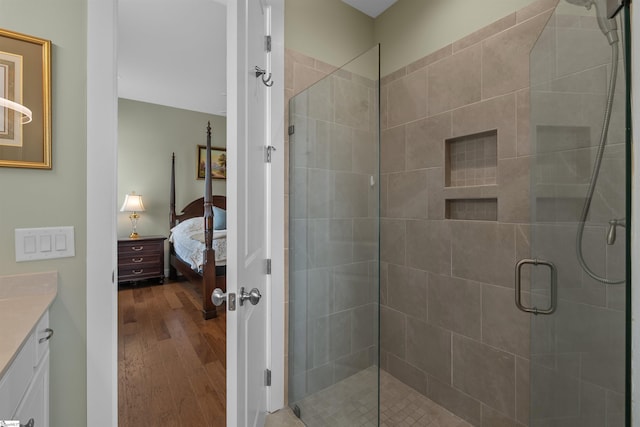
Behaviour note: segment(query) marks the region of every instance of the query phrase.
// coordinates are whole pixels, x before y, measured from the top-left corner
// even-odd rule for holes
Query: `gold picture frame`
[[[19,103],[31,110],[33,119],[30,123],[22,124],[22,113],[0,106],[0,167],[44,169],[52,169],[51,130],[51,41],[7,30],[0,29],[0,97]]]
[[[211,157],[212,179],[226,179],[226,148],[220,147],[211,147]],[[198,145],[197,177],[197,179],[205,179],[206,146]]]

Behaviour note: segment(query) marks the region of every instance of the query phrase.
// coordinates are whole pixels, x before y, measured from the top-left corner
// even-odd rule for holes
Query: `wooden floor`
[[[120,289],[118,293],[118,359],[119,427],[164,426],[225,426],[226,378],[226,318],[224,310],[219,311],[218,317],[207,321],[202,319],[200,297],[196,288],[187,282],[168,282],[163,285],[152,284]]]

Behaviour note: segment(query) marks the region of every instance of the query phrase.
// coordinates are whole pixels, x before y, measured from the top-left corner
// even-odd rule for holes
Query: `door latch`
[[[227,310],[232,311],[236,310],[236,293],[225,293],[219,288],[215,288],[211,296],[212,301],[215,306],[219,306],[223,304],[223,303],[227,303]]]

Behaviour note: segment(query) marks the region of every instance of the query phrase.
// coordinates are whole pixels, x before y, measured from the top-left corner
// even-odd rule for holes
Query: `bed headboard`
[[[171,177],[170,210],[170,228],[173,228],[179,222],[191,218],[204,216],[204,206],[205,202],[204,197],[195,200],[190,203],[183,209],[181,214],[176,214],[175,199],[175,153],[172,154]],[[226,196],[216,195],[212,195],[212,202],[213,206],[226,210]]]
[[[183,221],[190,218],[198,217],[202,217],[204,212],[204,196],[191,202],[183,209],[181,214],[175,214],[175,208],[172,209],[173,214],[172,215],[171,227],[175,226],[179,222]],[[226,197],[219,195],[213,195],[213,205],[221,209],[226,210]]]

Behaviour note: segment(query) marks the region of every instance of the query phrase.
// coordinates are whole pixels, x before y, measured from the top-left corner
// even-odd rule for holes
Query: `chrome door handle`
[[[219,306],[223,304],[223,303],[227,303],[228,310],[233,311],[235,310],[235,306],[236,296],[234,293],[227,294],[219,288],[215,288],[213,292],[211,298],[212,301],[215,306]]]
[[[554,313],[557,307],[557,270],[555,265],[549,261],[538,259],[522,259],[516,264],[515,281],[515,303],[518,309],[524,312],[531,313],[535,315],[542,314],[548,315]],[[536,266],[539,265],[543,265],[549,267],[550,271],[550,288],[551,292],[550,299],[550,304],[548,308],[544,309],[540,309],[536,307],[528,307],[523,305],[521,299],[521,271],[523,266],[528,264]]]
[[[245,288],[243,286],[240,291],[240,306],[244,305],[244,301],[247,300],[253,305],[257,305],[261,298],[261,294],[257,288],[253,288],[249,293],[245,292]]]

